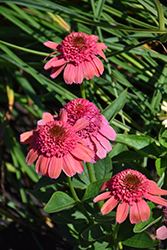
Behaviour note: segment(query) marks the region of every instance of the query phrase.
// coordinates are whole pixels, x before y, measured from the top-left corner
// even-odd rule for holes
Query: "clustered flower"
[[[97,196],[93,201],[96,202],[103,200],[108,199],[104,204],[101,209],[102,214],[106,214],[110,212],[118,205],[116,216],[116,222],[121,223],[126,219],[128,215],[129,209],[130,207],[130,222],[135,224],[141,221],[145,221],[149,219],[150,215],[150,209],[144,198],[163,206],[167,206],[167,201],[156,195],[167,195],[167,190],[163,190],[157,186],[155,182],[146,178],[146,176],[135,170],[127,169],[113,176],[110,180],[103,183],[100,189],[100,191],[107,189],[110,190]]]
[[[39,174],[51,177],[52,178],[58,178],[62,170],[66,175],[71,177],[77,173],[80,173],[84,170],[82,162],[94,162],[100,158],[104,158],[106,156],[106,152],[111,150],[110,142],[106,139],[106,135],[110,140],[115,140],[116,134],[113,128],[109,126],[108,121],[100,113],[100,112],[93,103],[83,99],[76,99],[68,103],[60,111],[59,116],[52,115],[49,113],[44,113],[42,120],[38,121],[36,129],[22,134],[20,136],[20,142],[24,144],[30,144],[26,160],[27,164],[30,165],[36,160],[36,170]],[[95,134],[97,138],[94,142],[93,148],[87,140],[87,137],[92,137],[92,134]],[[71,107],[74,102],[77,107],[81,106],[81,113],[76,107],[76,110]],[[85,112],[83,104],[86,103],[86,108],[92,110],[89,112]],[[95,125],[99,119],[98,127]],[[107,136],[106,129],[110,131]],[[97,153],[98,157],[95,157]]]
[[[27,164],[29,165],[36,161],[36,171],[41,175],[49,176],[51,178],[58,178],[62,170],[69,178],[77,173],[81,174],[84,169],[82,161],[93,163],[106,157],[107,153],[111,151],[112,147],[109,140],[114,141],[116,138],[116,133],[104,116],[101,114],[99,109],[91,102],[85,99],[79,98],[67,103],[60,111],[58,116],[47,113],[43,113],[43,117],[37,124],[37,129],[20,134],[20,142],[24,144],[30,144],[26,160]],[[109,180],[104,182],[99,191],[108,190],[98,195],[93,201],[96,202],[108,199],[103,205],[100,212],[104,215],[110,213],[118,204],[116,215],[116,222],[121,223],[127,218],[129,213],[130,222],[135,224],[149,219],[150,215],[150,209],[145,199],[146,199],[166,207],[164,210],[165,222],[167,224],[167,201],[158,195],[167,195],[167,190],[163,190],[157,186],[155,182],[146,178],[146,176],[135,170],[127,169],[115,175]],[[88,80],[95,76],[99,77],[103,73],[104,69],[103,62],[96,56],[99,55],[106,60],[103,50],[108,47],[103,43],[97,43],[98,36],[77,32],[73,32],[65,37],[61,44],[50,41],[45,42],[44,45],[55,50],[55,51],[48,56],[54,56],[45,65],[45,70],[52,69],[50,77],[55,78],[64,70],[63,79],[68,84],[77,83],[82,83],[84,77]],[[156,232],[157,239],[167,239],[167,226],[162,226]],[[167,114],[158,114],[163,122],[161,123],[167,127]],[[164,101],[161,107],[163,111],[167,112],[167,102]]]
[[[73,32],[65,37],[61,44],[56,43],[51,41],[45,42],[44,45],[52,49],[57,50],[49,55],[58,54],[46,63],[44,68],[47,70],[52,68],[51,75],[52,78],[56,78],[62,71],[65,67],[63,78],[64,76],[64,81],[68,84],[77,83],[75,84],[82,83],[84,76],[88,80],[96,76],[98,77],[103,74],[104,68],[102,61],[95,55],[99,55],[106,60],[106,58],[102,50],[106,49],[108,47],[103,43],[97,43],[98,39],[98,36],[85,34],[86,33]]]

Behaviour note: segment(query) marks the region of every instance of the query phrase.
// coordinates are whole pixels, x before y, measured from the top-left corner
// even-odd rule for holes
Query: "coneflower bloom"
[[[48,176],[52,178],[58,178],[62,169],[66,175],[71,177],[77,173],[81,173],[84,169],[83,168],[82,160],[86,162],[91,162],[94,156],[94,152],[87,146],[85,141],[78,137],[79,136],[75,133],[89,124],[89,122],[84,118],[79,120],[72,126],[66,122],[67,120],[67,113],[64,109],[60,114],[59,118],[48,113],[43,113],[43,119],[38,122],[37,129],[27,132],[20,134],[20,142],[24,144],[30,144],[29,151],[27,155],[26,160],[27,164],[30,165],[37,159],[36,166],[36,170],[39,174]]]
[[[45,42],[44,45],[52,49],[57,50],[49,55],[58,54],[46,63],[44,68],[47,70],[52,68],[50,77],[55,78],[60,74],[65,66],[64,75],[64,79],[67,84],[77,83],[82,83],[84,76],[88,80],[95,76],[99,77],[103,73],[104,69],[103,63],[101,61],[96,55],[99,55],[106,60],[106,58],[102,50],[106,49],[108,47],[103,43],[97,43],[98,36],[85,34],[86,33],[73,32],[65,37],[61,44],[58,44],[54,42],[50,41]],[[46,56],[45,60],[48,58]]]
[[[157,186],[155,182],[146,178],[146,176],[135,170],[127,169],[113,176],[110,180],[103,183],[100,190],[110,189],[108,191],[97,196],[93,201],[96,202],[103,200],[108,199],[104,204],[101,209],[103,215],[108,213],[114,209],[118,205],[116,213],[116,222],[121,223],[126,219],[128,215],[129,209],[130,207],[130,222],[135,225],[141,221],[145,221],[149,219],[150,215],[150,209],[144,198],[163,206],[167,206],[167,201],[156,195],[167,195],[167,190],[163,190]]]
[[[156,238],[162,240],[163,240],[167,239],[167,226],[165,225],[162,226],[156,230]],[[167,224],[167,207],[166,207],[163,209],[164,217],[165,224]]]
[[[167,114],[166,115],[167,112],[167,102],[165,101],[161,102],[164,104],[162,106],[161,104],[161,109],[166,112],[166,113],[162,114],[164,113],[158,113],[157,115],[159,116],[159,120],[163,121],[162,122],[162,125],[166,126],[164,127],[167,128]]]
[[[91,102],[85,99],[80,98],[78,99],[74,99],[66,104],[64,108],[67,112],[68,119],[67,120],[69,124],[73,126],[77,120],[84,117],[85,118],[89,121],[89,125],[86,127],[82,129],[77,132],[78,136],[86,140],[87,144],[95,153],[95,161],[106,157],[107,152],[111,151],[112,148],[110,142],[107,140],[109,139],[113,141],[116,139],[116,133],[114,129],[109,125],[109,123],[103,115],[101,115],[100,110]]]

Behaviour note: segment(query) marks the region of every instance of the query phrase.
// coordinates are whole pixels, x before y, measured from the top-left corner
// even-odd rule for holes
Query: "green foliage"
[[[99,193],[100,186],[113,175],[127,168],[138,170],[167,190],[167,130],[161,124],[156,113],[162,112],[160,108],[162,101],[167,99],[167,65],[166,44],[167,6],[165,1],[137,0],[104,1],[98,0],[59,1],[37,0],[30,1],[18,0],[0,0],[0,13],[1,17],[0,32],[0,70],[1,74],[0,89],[0,152],[1,174],[0,212],[3,221],[14,222],[16,226],[21,225],[32,231],[39,231],[43,236],[43,230],[57,240],[63,249],[112,249],[132,249],[149,248],[154,249],[160,242],[152,239],[146,231],[153,225],[157,228],[161,223],[162,212],[149,202],[151,213],[150,219],[133,226],[128,219],[119,226],[115,221],[116,209],[103,216],[100,211],[103,202],[94,205],[93,200]],[[63,173],[55,180],[48,177],[40,177],[35,170],[35,164],[27,165],[26,158],[28,147],[19,143],[19,137],[21,133],[35,129],[44,112],[57,113],[70,100],[81,97],[80,85],[66,85],[61,74],[54,80],[50,78],[50,71],[44,71],[44,58],[54,51],[45,47],[42,43],[49,41],[60,43],[72,31],[82,32],[99,36],[99,42],[105,43],[107,47],[105,51],[106,62],[102,59],[104,66],[104,71],[103,75],[84,82],[86,98],[94,103],[106,118],[117,133],[116,141],[111,142],[113,148],[106,158],[90,164],[93,182],[91,180],[88,166],[84,163],[84,171],[80,174],[73,176],[70,182]],[[71,29],[69,31],[56,21],[57,16],[61,17]],[[38,240],[36,238],[38,249],[43,249]],[[4,230],[5,224],[0,226],[0,231]]]

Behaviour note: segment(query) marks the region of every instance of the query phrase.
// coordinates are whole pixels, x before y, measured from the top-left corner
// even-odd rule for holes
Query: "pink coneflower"
[[[43,113],[43,119],[38,122],[37,129],[32,131],[26,132],[20,135],[20,139],[21,143],[26,144],[30,144],[29,151],[27,155],[26,161],[28,165],[32,164],[38,157],[36,164],[36,170],[39,174],[48,176],[52,178],[58,178],[62,169],[66,175],[70,177],[77,173],[81,173],[84,169],[83,168],[82,160],[86,162],[91,162],[94,156],[94,152],[86,145],[85,141],[77,136],[76,132],[83,128],[90,123],[84,118],[79,120],[72,126],[70,124],[66,123],[67,119],[67,114],[64,109],[60,114],[59,118],[48,113]]]
[[[142,220],[143,222],[149,219],[150,215],[150,209],[144,198],[163,206],[167,206],[167,201],[156,195],[167,195],[167,190],[163,190],[157,186],[155,182],[146,178],[146,176],[135,170],[129,169],[121,172],[114,176],[108,181],[104,182],[99,190],[109,189],[110,190],[97,196],[93,201],[96,202],[106,199],[108,199],[102,207],[101,211],[103,215],[108,213],[114,209],[118,203],[119,204],[117,210],[116,217],[116,222],[121,223],[126,219],[128,215],[129,209],[130,207],[130,222],[137,224]]]
[[[78,99],[74,99],[65,105],[64,108],[66,109],[68,117],[68,120],[67,120],[69,124],[74,125],[77,120],[84,117],[85,118],[89,121],[89,125],[76,133],[82,138],[86,140],[87,144],[95,153],[95,161],[106,157],[107,152],[111,151],[112,148],[110,143],[107,138],[108,138],[113,141],[116,139],[116,133],[113,128],[109,125],[109,123],[103,115],[101,115],[100,110],[91,102],[85,99],[80,98]]]
[[[73,32],[64,38],[60,45],[54,42],[49,41],[44,43],[44,45],[52,49],[57,50],[49,55],[58,54],[47,62],[44,68],[47,70],[52,68],[51,75],[52,78],[56,78],[61,72],[65,66],[67,63],[67,65],[64,71],[64,79],[67,84],[77,83],[82,83],[84,76],[88,80],[95,76],[99,77],[103,73],[104,69],[103,63],[101,61],[96,55],[99,55],[106,60],[106,58],[102,50],[106,49],[108,47],[103,43],[97,43],[98,36],[85,34],[86,33]]]
[[[167,226],[165,225],[162,226],[156,230],[156,238],[162,240],[163,240],[167,239]],[[163,209],[164,217],[165,224],[167,224],[167,206]]]

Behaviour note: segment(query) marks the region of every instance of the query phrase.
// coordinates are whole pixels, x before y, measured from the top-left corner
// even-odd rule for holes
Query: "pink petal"
[[[59,119],[64,122],[67,122],[67,112],[63,107],[60,111],[59,115]]]
[[[48,169],[48,175],[50,178],[54,178],[54,179],[58,178],[61,172],[63,166],[63,162],[62,158],[59,158],[55,156],[51,157],[51,158]]]
[[[56,43],[51,41],[48,41],[44,43],[45,46],[50,48],[53,49],[57,49],[57,46],[60,45]]]
[[[88,137],[85,139],[87,144],[89,147],[90,148],[91,148],[95,153],[96,149],[94,142],[90,139],[92,138]]]
[[[41,174],[39,175],[44,175],[48,176],[48,169],[50,162],[50,158],[48,157],[43,156],[45,155],[40,155],[36,163],[36,169],[37,173]]]
[[[132,203],[134,204],[130,207],[130,221],[132,224],[136,224],[140,222],[141,220],[140,214],[138,210],[138,207],[136,203]]]
[[[111,197],[111,192],[109,191],[107,192],[105,192],[101,194],[94,198],[93,202],[95,203],[109,198]]]
[[[79,163],[78,159],[77,162],[71,154],[66,154],[68,155],[65,155],[62,157],[63,161],[63,170],[67,176],[71,177],[71,176],[75,175],[77,171],[76,172],[77,166],[78,161]]]
[[[83,69],[84,75],[87,80],[94,78],[94,74],[95,75],[99,76],[99,74],[94,64],[88,61],[84,61],[83,64]]]
[[[85,118],[81,118],[77,120],[76,122],[73,126],[73,128],[74,128],[76,132],[82,129],[83,129],[89,125],[89,121]]]
[[[77,145],[78,146],[74,148],[70,153],[79,159],[80,159],[86,162],[91,162],[93,157],[94,157],[94,152],[89,148],[88,147],[78,143]]]
[[[106,137],[105,137],[99,133],[98,134],[97,132],[96,137],[102,146],[109,152],[110,152],[112,148],[110,143],[107,138],[106,140]]]
[[[147,199],[148,199],[153,202],[160,205],[165,206],[167,206],[167,201],[164,199],[158,196],[153,195],[149,194],[147,194]]]
[[[106,189],[110,189],[111,186],[110,181],[105,181],[101,186],[99,190],[101,191]]]
[[[149,183],[151,184],[151,191],[150,189],[149,193],[157,195],[167,195],[167,190],[164,190],[158,187],[158,186],[154,181],[150,180],[149,179]]]
[[[74,83],[82,83],[83,81],[84,76],[83,69],[83,63],[80,63],[80,64],[76,66],[75,70],[75,74]]]
[[[46,112],[47,113],[43,113],[43,119],[39,120],[37,123],[38,126],[41,126],[46,124],[46,123],[54,120],[52,115],[51,114]]]
[[[72,84],[74,81],[76,73],[76,66],[73,65],[75,64],[69,63],[68,63],[64,71],[64,76],[63,74],[64,80],[67,84]]]
[[[99,58],[95,56],[93,59],[93,61],[98,70],[101,75],[103,74],[104,68],[103,64]]]
[[[95,137],[91,136],[92,141],[94,142],[97,150],[96,155],[101,159],[105,158],[107,154],[107,151],[106,150],[99,142]]]
[[[60,74],[64,67],[64,65],[61,65],[63,66],[55,67],[53,68],[50,75],[52,79],[53,78],[54,79],[55,78]]]
[[[118,206],[116,214],[116,221],[119,223],[121,223],[127,218],[129,209],[129,204],[125,202],[121,203],[118,205]]]
[[[99,38],[99,37],[92,34],[92,35],[89,36],[93,39],[93,40],[97,42]]]
[[[20,135],[20,142],[24,144],[29,144],[33,142],[36,138],[36,135],[34,134],[34,130],[30,130],[32,131],[25,132]]]
[[[54,62],[58,60],[58,57],[54,57],[51,59],[45,64],[44,69],[47,70],[53,67],[52,64]]]
[[[103,125],[100,129],[99,131],[100,133],[108,138],[113,141],[116,139],[116,133],[114,129],[109,125],[105,124],[103,124]]]
[[[103,215],[108,213],[112,211],[119,202],[119,201],[114,198],[114,197],[113,195],[110,199],[105,202],[101,209],[101,212]]]
[[[165,225],[161,227],[156,230],[156,238],[161,240],[165,240],[167,237],[167,228]]]
[[[142,199],[140,199],[142,200],[137,203],[138,209],[140,216],[140,217],[143,222],[148,220],[150,216],[150,209],[146,201]]]
[[[107,47],[104,43],[97,43],[98,50],[99,49],[103,50],[108,48]]]
[[[28,153],[26,159],[27,165],[31,165],[37,158],[39,156],[39,152],[38,151],[37,146],[33,145],[35,146],[31,148]]]
[[[58,67],[62,65],[64,65],[64,67],[67,62],[64,58],[61,58],[61,59],[54,61],[53,61],[51,65],[53,66],[51,67]]]
[[[98,49],[97,51],[99,56],[100,55],[106,62],[106,57],[104,53],[101,49]]]
[[[102,121],[103,123],[108,125],[109,123],[107,119],[102,115]]]

